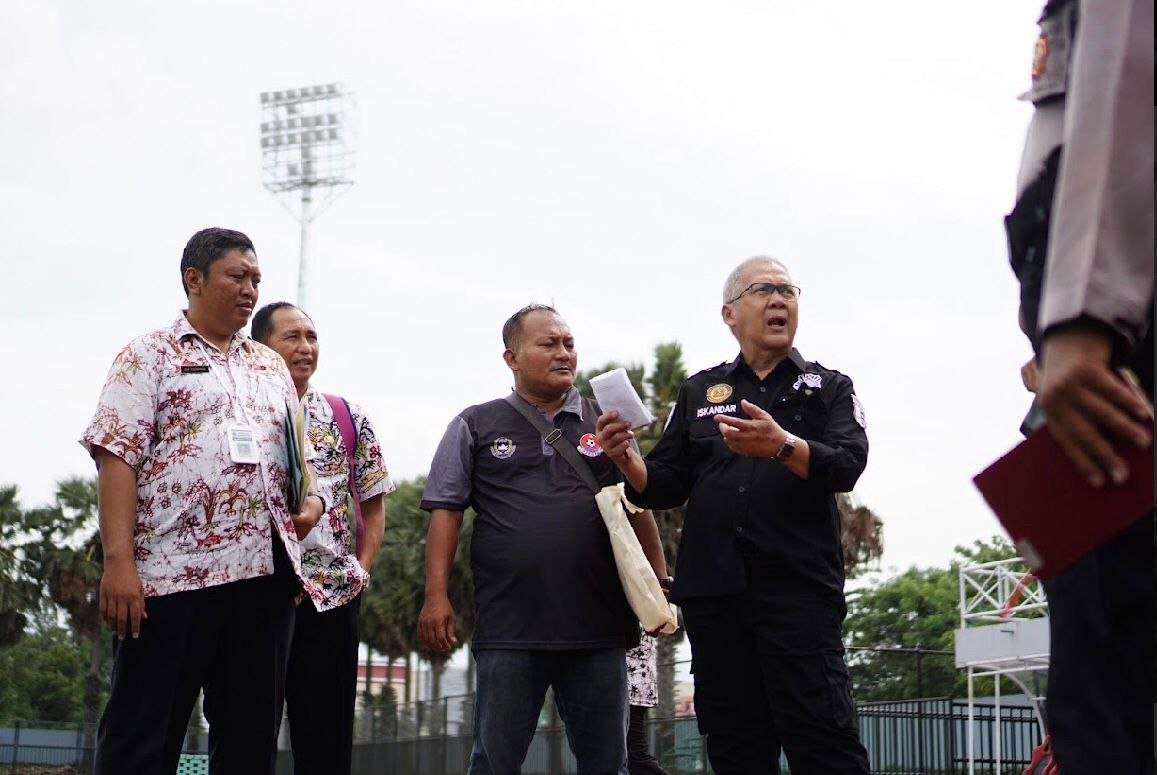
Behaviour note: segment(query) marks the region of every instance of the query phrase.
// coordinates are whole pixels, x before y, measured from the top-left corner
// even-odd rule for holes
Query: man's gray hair
[[[758,255],[747,259],[734,268],[728,276],[723,289],[723,303],[729,303],[745,289],[741,284],[748,269],[757,265],[767,265],[775,267],[790,275],[788,268],[783,262],[770,256]]]

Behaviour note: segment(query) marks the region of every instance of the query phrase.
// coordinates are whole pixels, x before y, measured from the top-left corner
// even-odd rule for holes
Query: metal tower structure
[[[260,93],[261,112],[260,139],[262,154],[262,182],[300,223],[300,250],[297,301],[299,306],[305,307],[309,252],[309,226],[336,198],[353,184],[354,154],[352,123],[353,95],[338,82],[284,90]]]
[[[955,667],[968,670],[968,723],[967,736],[969,775],[975,772],[974,682],[978,677],[994,676],[995,734],[992,744],[996,771],[1001,771],[1002,747],[1000,724],[1000,678],[1008,678],[1032,700],[1042,735],[1045,729],[1041,708],[1043,698],[1036,696],[1025,679],[1040,671],[1047,671],[1049,660],[1049,633],[1048,606],[1043,586],[1029,571],[1023,558],[1011,559],[961,566],[959,580],[961,626],[955,633]]]

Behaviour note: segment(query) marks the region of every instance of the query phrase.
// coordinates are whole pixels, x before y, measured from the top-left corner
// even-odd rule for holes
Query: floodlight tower
[[[309,243],[309,226],[336,198],[353,184],[354,153],[352,131],[353,95],[337,82],[278,91],[262,92],[260,96],[261,116],[262,182],[300,223],[300,250],[297,304],[305,308]]]

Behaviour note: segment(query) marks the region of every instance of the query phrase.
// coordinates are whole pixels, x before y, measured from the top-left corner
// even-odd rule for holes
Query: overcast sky
[[[18,484],[27,507],[49,501],[58,478],[94,471],[76,440],[89,419],[112,358],[132,337],[172,322],[184,304],[178,269],[182,247],[193,232],[210,224],[242,229],[254,239],[264,276],[261,303],[295,297],[298,225],[260,182],[259,92],[338,81],[357,93],[357,184],[315,222],[308,309],[319,327],[323,350],[316,385],[362,404],[374,420],[395,479],[424,474],[442,431],[455,412],[509,390],[499,331],[509,313],[531,301],[554,302],[576,333],[581,369],[616,361],[649,361],[655,343],[679,340],[690,372],[733,358],[738,347],[719,318],[721,283],[735,263],[760,252],[782,258],[803,290],[797,344],[804,356],[852,376],[867,413],[872,453],[855,495],[885,519],[886,567],[945,564],[955,546],[999,531],[970,477],[1014,444],[1027,401],[1017,370],[1030,351],[1016,327],[1016,292],[1000,220],[1009,209],[1028,107],[1015,98],[1027,86],[1040,0],[989,0],[968,7],[934,2],[632,1],[314,3],[254,0],[173,3],[5,0],[0,9],[0,326],[5,334],[0,482]]]

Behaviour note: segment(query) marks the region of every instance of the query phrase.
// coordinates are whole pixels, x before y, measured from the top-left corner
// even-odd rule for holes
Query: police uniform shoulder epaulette
[[[808,362],[808,366],[816,368],[818,370],[826,372],[830,374],[837,375],[843,375],[837,370],[831,369],[825,366],[821,363],[817,361]]]
[[[840,379],[847,380],[852,380],[849,376],[837,370],[829,368],[818,362],[814,361],[808,363],[808,366],[813,368],[829,376],[831,384],[836,384]]]
[[[719,370],[730,366],[732,361],[725,361],[716,365],[699,371],[689,376],[686,381],[690,381],[704,375],[709,375]]]

